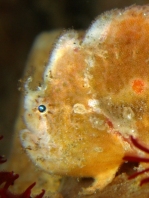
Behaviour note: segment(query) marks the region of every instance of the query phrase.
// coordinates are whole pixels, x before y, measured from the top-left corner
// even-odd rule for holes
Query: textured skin
[[[24,104],[25,111],[24,116],[26,127],[27,128],[21,131],[20,136],[23,146],[35,164],[47,172],[60,175],[65,175],[77,177],[93,177],[95,180],[92,186],[84,190],[85,194],[92,193],[98,189],[102,189],[111,182],[120,166],[123,162],[123,156],[128,152],[136,153],[137,151],[131,144],[129,140],[130,134],[138,138],[148,144],[149,118],[149,104],[148,100],[149,94],[149,82],[148,78],[149,70],[149,49],[148,45],[149,41],[149,6],[140,7],[134,6],[123,10],[115,10],[104,14],[98,17],[88,30],[82,39],[76,31],[70,31],[66,32],[59,38],[50,58],[49,63],[45,69],[42,85],[35,90],[30,90],[29,85],[30,77],[25,85],[26,93]],[[37,108],[41,105],[45,105],[46,111],[41,113]]]

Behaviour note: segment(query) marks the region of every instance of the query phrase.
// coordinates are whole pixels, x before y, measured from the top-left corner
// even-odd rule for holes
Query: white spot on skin
[[[90,117],[90,121],[91,123],[93,128],[95,128],[99,130],[105,130],[106,125],[105,124],[104,120],[101,119],[94,116],[92,116]]]
[[[88,113],[88,111],[83,104],[76,103],[73,107],[73,109],[74,113],[79,114],[83,114]]]
[[[134,133],[135,131],[135,129],[131,129],[131,132]]]
[[[86,57],[85,61],[89,67],[93,67],[95,65],[95,61],[93,56],[87,56],[87,59]]]
[[[90,87],[89,81],[94,77],[90,74],[89,75],[89,71],[86,71],[84,74],[85,78],[84,76],[84,86],[86,87]]]
[[[134,113],[130,107],[124,107],[123,110],[123,118],[128,120],[132,120],[134,117]]]
[[[101,110],[99,106],[100,104],[99,100],[93,99],[89,99],[88,102],[89,107],[91,107],[93,111],[97,113],[101,113]]]
[[[28,92],[29,90],[30,92],[29,87],[30,86],[28,86],[31,81],[32,83],[32,77],[31,76],[29,77],[28,78],[24,86],[26,91]]]
[[[96,147],[95,146],[94,151],[99,153],[102,152],[103,152],[103,148],[101,147]]]

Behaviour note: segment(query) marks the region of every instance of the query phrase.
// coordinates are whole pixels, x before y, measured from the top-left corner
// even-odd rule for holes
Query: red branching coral
[[[4,182],[5,183],[0,189],[0,197],[3,198],[30,198],[31,196],[31,191],[33,187],[34,187],[36,183],[35,182],[28,187],[23,193],[19,194],[13,194],[9,189],[8,190],[9,186],[13,185],[15,180],[19,177],[19,175],[14,173],[13,171],[11,172],[5,172],[1,171],[0,174],[0,184],[1,186]],[[43,191],[38,195],[35,196],[35,198],[42,198],[45,192],[45,190],[41,190]],[[6,163],[6,158],[5,160],[4,156],[0,156],[0,164],[4,163],[5,161]],[[0,136],[0,141],[3,137],[4,136]]]
[[[123,159],[126,161],[135,162],[144,162],[149,163],[149,158],[137,156],[129,155],[125,155]],[[148,148],[142,144],[140,143],[139,142],[139,141],[132,136],[130,136],[131,141],[135,147],[148,154],[149,154],[149,148]],[[147,168],[134,174],[128,177],[130,178],[127,179],[132,179],[137,177],[138,176],[143,174],[147,172],[149,172],[149,168]],[[142,186],[144,184],[149,182],[149,177],[145,178],[140,181],[140,186]]]

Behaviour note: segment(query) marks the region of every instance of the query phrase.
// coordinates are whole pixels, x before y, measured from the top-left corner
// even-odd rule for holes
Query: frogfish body
[[[85,189],[85,193],[91,193],[98,189],[101,190],[113,180],[117,171],[123,162],[124,155],[129,152],[134,153],[139,152],[133,146],[129,140],[130,135],[137,138],[149,145],[149,41],[149,6],[132,6],[123,10],[115,10],[105,13],[97,18],[86,32],[84,36],[80,36],[77,32],[72,30],[64,32],[58,40],[54,48],[44,72],[42,85],[35,90],[30,90],[29,85],[31,78],[28,79],[25,85],[26,93],[24,101],[24,120],[27,128],[20,132],[21,143],[34,163],[43,170],[49,173],[65,176],[84,177],[90,177],[94,178],[93,185]]]

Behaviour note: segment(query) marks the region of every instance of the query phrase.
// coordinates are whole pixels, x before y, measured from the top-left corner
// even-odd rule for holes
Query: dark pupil
[[[47,108],[43,105],[40,105],[38,108],[38,109],[40,112],[44,112],[46,109]]]

